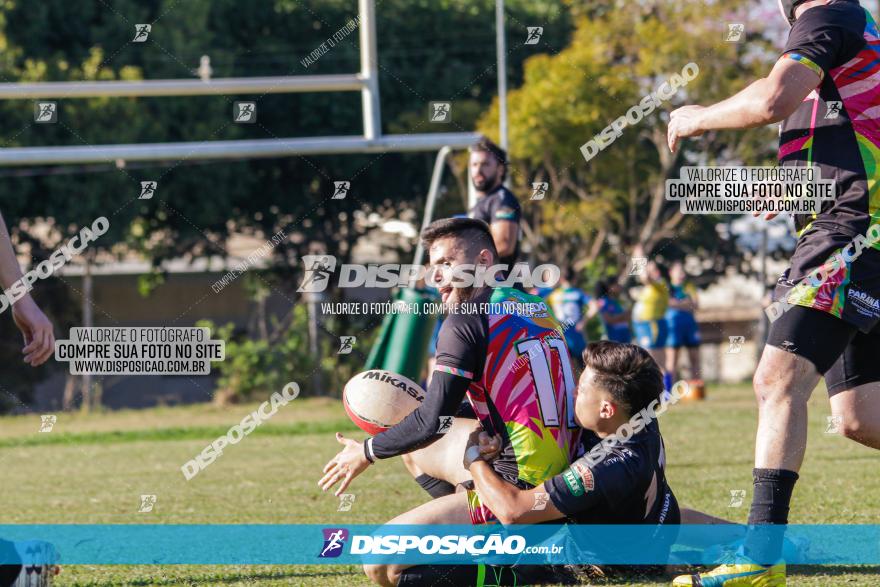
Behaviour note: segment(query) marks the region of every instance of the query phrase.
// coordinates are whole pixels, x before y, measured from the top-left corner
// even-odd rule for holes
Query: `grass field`
[[[324,399],[297,399],[189,482],[185,481],[179,467],[256,406],[219,407],[206,405],[98,414],[60,414],[52,432],[39,434],[40,417],[36,415],[0,418],[0,464],[4,473],[2,523],[381,523],[427,499],[398,460],[383,462],[360,477],[350,489],[357,497],[351,512],[337,512],[337,500],[316,488],[322,465],[338,450],[331,433],[338,429],[363,437],[348,421],[338,401]],[[681,505],[744,523],[751,492],[751,474],[756,412],[751,390],[743,386],[710,386],[707,402],[677,405],[660,418],[667,446],[668,476]],[[880,469],[877,453],[838,436],[824,434],[829,407],[823,389],[815,392],[811,408],[809,447],[791,514],[792,523],[880,523],[880,495],[875,486]],[[274,585],[344,586],[366,584],[359,568],[323,565],[308,567],[276,566],[231,567],[215,566],[67,566],[59,578],[59,585]],[[795,569],[790,575],[789,585],[830,586],[872,586],[880,584],[880,568],[820,568]],[[157,494],[157,502],[152,513],[138,513],[141,494]],[[744,489],[748,493],[743,507],[728,508],[732,489]],[[666,581],[644,583],[622,578],[609,585],[663,585]]]

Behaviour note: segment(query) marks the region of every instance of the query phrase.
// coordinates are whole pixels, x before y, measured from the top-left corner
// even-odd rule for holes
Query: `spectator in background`
[[[652,260],[648,262],[644,269],[639,275],[642,287],[633,310],[633,331],[638,345],[648,350],[659,366],[665,364],[665,349],[668,332],[665,316],[669,300],[668,271],[664,266]],[[668,392],[671,388],[672,380],[671,374],[667,372],[664,376],[664,383]],[[633,256],[644,257],[643,252],[639,246]]]
[[[594,298],[591,302],[588,314],[588,319],[598,315],[604,328],[606,339],[613,342],[624,343],[630,343],[632,338],[630,328],[631,312],[630,308],[625,309],[621,301],[622,289],[617,281],[603,280],[596,285]]]
[[[535,286],[530,289],[529,293],[536,295],[546,300],[549,295],[554,291],[555,287],[539,287]],[[549,269],[544,269],[541,274],[541,283],[551,283],[553,276]]]
[[[582,356],[587,344],[584,330],[587,319],[585,309],[590,303],[590,297],[575,285],[577,276],[576,272],[572,267],[568,267],[565,271],[559,285],[546,299],[557,320],[564,327],[564,336],[571,356],[575,363],[582,366]]]
[[[687,348],[690,363],[691,379],[701,379],[701,373],[699,347],[701,343],[698,325],[694,315],[697,308],[696,288],[687,279],[687,275],[681,262],[675,262],[670,269],[670,291],[669,306],[665,315],[668,333],[666,344],[666,370],[675,382],[678,378],[678,365],[681,348]]]

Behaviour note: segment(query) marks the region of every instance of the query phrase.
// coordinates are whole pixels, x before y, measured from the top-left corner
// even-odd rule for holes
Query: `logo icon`
[[[317,293],[325,291],[329,283],[329,279],[336,267],[336,260],[335,256],[329,255],[304,255],[302,259],[305,269],[305,277],[297,292]]]
[[[350,188],[350,181],[334,181],[334,192],[331,199],[336,200],[344,199],[347,195]]]
[[[342,554],[344,545],[349,536],[348,530],[344,529],[323,529],[324,541],[323,547],[318,556],[320,558],[334,558],[338,557]]]
[[[448,432],[451,428],[454,420],[454,416],[441,416],[438,420],[438,425],[437,434],[444,434]]]
[[[543,200],[549,188],[549,182],[533,182],[532,185],[533,191],[530,200]]]
[[[744,24],[740,23],[728,23],[727,27],[728,27],[727,33],[725,37],[725,41],[734,43],[739,42],[743,39],[744,35],[745,28]]]
[[[648,258],[644,257],[632,257],[631,260],[631,265],[629,273],[630,276],[638,276],[643,275],[646,268],[648,262]]]
[[[145,200],[152,199],[153,196],[157,187],[157,182],[153,181],[140,181],[141,187],[141,191],[138,199]]]
[[[256,123],[257,119],[256,104],[255,102],[238,102],[234,102],[234,123],[251,124]]]
[[[37,102],[35,105],[35,114],[34,119],[36,123],[53,123],[57,122],[57,102]]]
[[[745,336],[729,336],[729,347],[726,354],[739,354],[745,341]]]
[[[450,123],[452,119],[451,106],[451,102],[431,102],[430,107],[429,120],[433,123]]]
[[[543,33],[543,27],[527,27],[527,38],[524,44],[529,45],[533,45],[537,44],[540,40]]]
[[[338,507],[337,511],[350,511],[356,498],[354,494],[344,494],[340,494],[340,503]]]
[[[535,502],[532,508],[533,511],[541,511],[545,510],[547,505],[549,501],[549,493],[535,493],[534,496]]]
[[[730,490],[730,501],[728,507],[731,508],[738,508],[742,506],[744,502],[746,491],[739,489],[734,490]]]
[[[340,346],[337,354],[341,355],[345,355],[350,354],[353,350],[354,345],[357,340],[356,336],[340,336]]]
[[[136,24],[135,26],[136,32],[132,42],[139,42],[137,43],[145,42],[148,38],[149,34],[151,31],[151,24]]]
[[[838,118],[842,110],[843,105],[842,101],[828,101],[827,104],[827,110],[824,118],[833,120]]]
[[[827,434],[839,434],[842,426],[843,420],[842,416],[836,415],[831,416],[827,416],[827,422],[825,432]]]
[[[156,503],[157,499],[157,495],[140,495],[141,503],[138,512],[141,513],[147,513],[152,512],[153,508]]]
[[[54,426],[57,421],[57,415],[41,415],[41,422],[39,432],[51,432]]]

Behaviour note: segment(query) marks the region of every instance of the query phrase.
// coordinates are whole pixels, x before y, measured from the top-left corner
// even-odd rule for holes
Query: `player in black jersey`
[[[532,489],[522,489],[508,483],[491,465],[492,454],[486,447],[499,444],[484,431],[472,434],[464,459],[480,498],[495,514],[502,524],[529,524],[555,521],[582,524],[642,524],[661,525],[680,524],[680,507],[665,477],[665,449],[656,418],[651,416],[664,390],[662,372],[647,351],[635,345],[604,341],[590,344],[583,354],[586,367],[581,376],[575,399],[576,422],[585,429],[582,435],[584,454],[565,470]],[[560,581],[560,576],[552,567],[475,565],[471,566],[413,566],[402,573],[398,585],[420,585],[443,579],[454,585],[477,585],[483,576],[486,585],[515,585]],[[633,431],[632,435],[619,433],[629,425]],[[602,440],[616,438],[601,450]]]
[[[792,27],[783,53],[770,74],[728,99],[709,107],[687,106],[672,112],[668,132],[669,146],[673,151],[680,139],[712,130],[753,128],[782,121],[778,159],[782,167],[818,167],[822,178],[836,181],[835,198],[825,201],[817,214],[797,216],[798,241],[790,266],[777,282],[767,344],[753,379],[759,410],[753,501],[749,516],[750,531],[741,560],[700,575],[678,577],[674,585],[763,586],[783,585],[786,569],[781,557],[781,533],[770,530],[769,525],[787,525],[791,498],[807,446],[807,402],[820,377],[824,376],[833,415],[839,418],[841,434],[873,448],[880,448],[880,297],[880,40],[874,18],[854,0],[779,0],[782,13]]]
[[[477,195],[477,202],[469,212],[468,217],[485,221],[489,226],[502,264],[507,264],[511,270],[519,254],[519,246],[521,207],[516,197],[503,184],[507,174],[507,153],[485,137],[470,148],[469,169],[471,180]]]

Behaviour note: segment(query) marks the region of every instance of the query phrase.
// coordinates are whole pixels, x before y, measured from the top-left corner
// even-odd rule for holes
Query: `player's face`
[[[491,253],[485,249],[475,255],[469,253],[464,243],[453,237],[439,239],[432,244],[429,250],[430,264],[426,279],[427,286],[438,288],[443,303],[454,304],[465,302],[471,298],[476,288],[467,285],[454,274],[454,269],[461,265],[491,265]]]
[[[500,183],[500,178],[502,167],[492,153],[488,152],[472,152],[469,160],[470,176],[476,190],[482,192],[487,192]]]
[[[686,275],[682,265],[679,263],[675,263],[670,269],[670,278],[672,282],[677,285],[683,283],[685,279]]]
[[[610,395],[594,382],[594,372],[587,366],[582,374],[575,392],[575,420],[583,428],[597,432],[601,432],[609,427],[608,412],[611,405]]]

